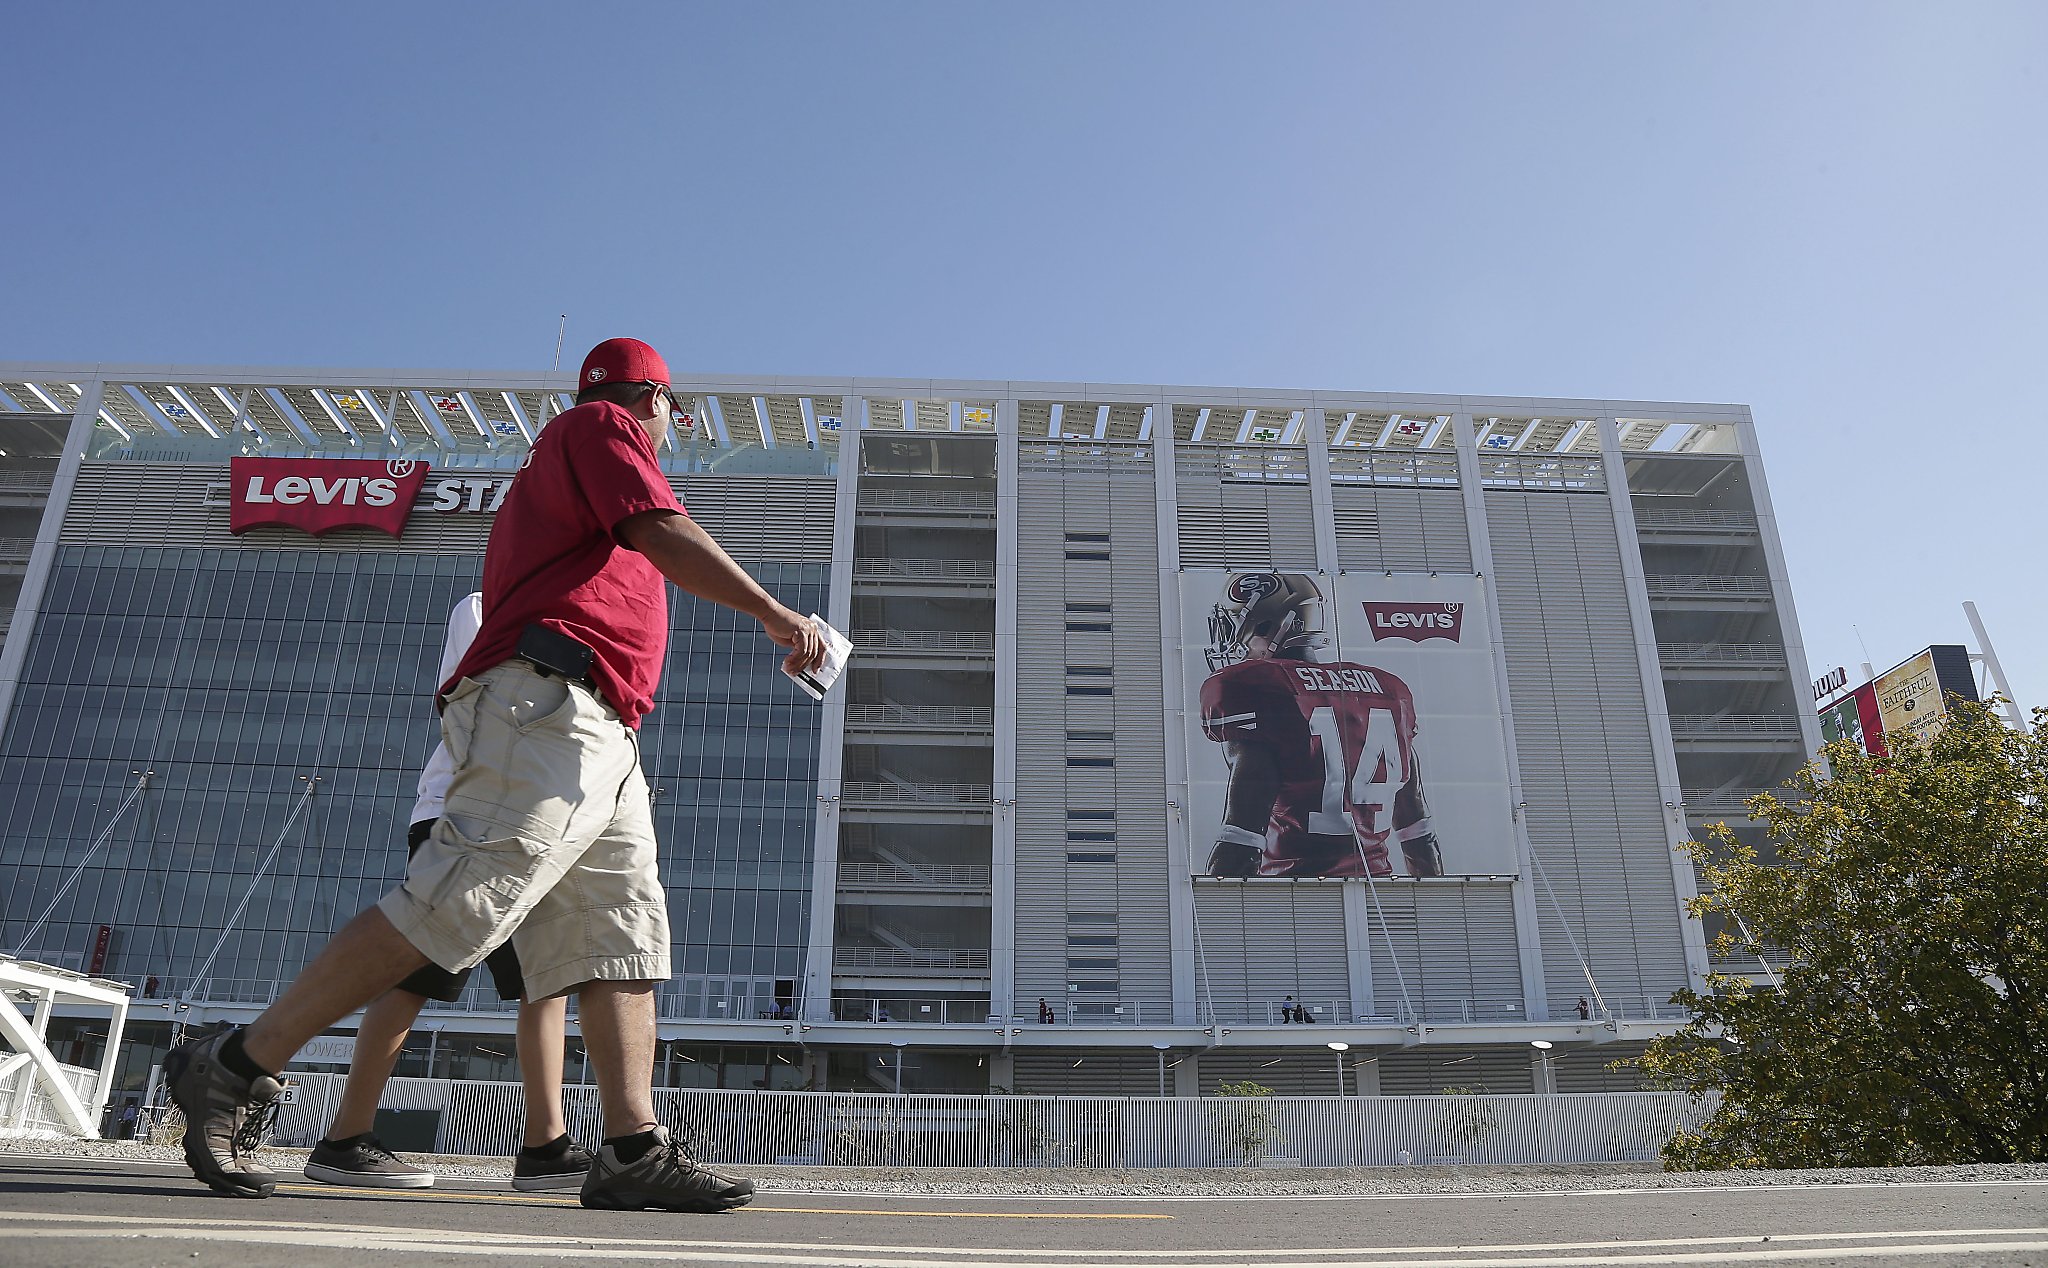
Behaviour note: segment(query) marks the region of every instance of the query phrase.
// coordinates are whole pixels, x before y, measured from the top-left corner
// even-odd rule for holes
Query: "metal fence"
[[[70,1136],[75,1134],[58,1112],[34,1068],[24,1062],[0,1077],[0,1129],[35,1135]],[[60,1063],[59,1067],[79,1099],[91,1113],[100,1075],[97,1070]],[[0,1006],[13,1006],[1,1001]]]
[[[1645,1092],[1570,1095],[1449,1095],[1398,1097],[1045,1097],[654,1089],[657,1114],[688,1135],[697,1158],[732,1167],[779,1165],[963,1167],[1180,1167],[1458,1165],[1649,1161],[1678,1128],[1701,1124],[1714,1106],[1679,1093]],[[385,1107],[439,1111],[441,1153],[508,1156],[520,1146],[522,1099],[518,1083],[394,1079],[385,1095]],[[341,1088],[339,1075],[305,1075],[299,1079],[295,1102],[283,1107],[272,1139],[284,1145],[308,1145],[318,1138]],[[595,1088],[565,1088],[565,1108],[572,1134],[591,1142],[600,1135]]]

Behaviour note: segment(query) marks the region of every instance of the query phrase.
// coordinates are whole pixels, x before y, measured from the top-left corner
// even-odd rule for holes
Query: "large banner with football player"
[[[1483,581],[1473,575],[1345,574],[1199,569],[1182,572],[1183,646],[1188,691],[1191,844],[1198,873],[1231,878],[1510,876],[1518,871],[1500,711]]]

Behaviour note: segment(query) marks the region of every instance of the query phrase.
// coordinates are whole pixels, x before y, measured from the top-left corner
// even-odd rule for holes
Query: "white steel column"
[[[1179,1025],[1198,1025],[1193,869],[1187,832],[1189,773],[1186,740],[1187,687],[1183,680],[1181,602],[1173,412],[1170,400],[1155,401],[1150,432],[1155,480],[1155,506],[1159,557],[1160,663],[1163,690],[1166,817],[1171,968],[1171,997],[1174,1022]]]
[[[106,1035],[106,1043],[91,1111],[94,1123],[102,1121],[111,1093],[111,1087],[118,1059],[120,1043],[127,1025],[128,1000],[124,995],[112,1008]]]
[[[1307,462],[1318,571],[1334,577],[1340,570],[1328,447],[1327,410],[1318,407],[1305,410],[1303,434],[1307,449]],[[1364,882],[1344,884],[1341,888],[1351,1015],[1341,1020],[1348,1022],[1378,1010],[1372,969],[1371,946],[1373,936],[1370,897]],[[1334,594],[1326,596],[1326,621],[1335,624]]]
[[[845,706],[853,684],[847,679],[823,701],[819,738],[817,827],[813,853],[810,922],[803,979],[798,985],[804,1022],[830,1021],[839,844],[840,795],[843,775]],[[857,636],[850,630],[858,483],[866,401],[852,396],[843,398],[827,617],[827,621],[855,640],[854,659],[861,655]]]
[[[1334,575],[1340,571],[1334,517],[1334,507],[1330,476],[1326,411],[1318,407],[1304,411],[1304,436],[1307,446],[1307,462],[1314,529],[1317,567],[1321,572]]]
[[[1746,411],[1735,429],[1758,523],[1759,538],[1766,560],[1773,602],[1785,648],[1792,699],[1800,725],[1805,757],[1810,761],[1819,751],[1822,743],[1818,714],[1803,689],[1812,681],[1801,635],[1788,573],[1753,421]]]
[[[1511,890],[1526,1020],[1549,1021],[1547,990],[1536,899],[1531,839],[1528,832],[1504,636],[1487,513],[1472,416],[1463,412],[1452,415],[1453,437],[1474,568],[1483,581],[1506,760],[1518,866]]]
[[[4,646],[0,646],[0,737],[4,735],[27,656],[27,651],[40,610],[40,605],[54,562],[59,534],[103,398],[104,382],[97,379],[84,383],[37,532],[30,559],[17,596]]]
[[[1692,835],[1686,821],[1655,632],[1648,596],[1640,543],[1627,483],[1626,455],[1621,448],[1618,423],[1611,415],[1596,419],[1608,494],[1613,512],[1622,571],[1636,647],[1664,823],[1688,975],[1694,990],[1703,990],[1709,969],[1703,926],[1686,911],[1686,905],[1698,895],[1692,860],[1679,849]],[[1803,665],[1794,683],[1804,683]]]
[[[994,731],[992,784],[994,817],[991,837],[990,1012],[1000,1017],[1013,1019],[1018,1011],[1015,995],[1015,949],[1017,790],[1018,554],[1019,466],[1018,409],[1014,397],[996,401],[997,455],[997,506]]]

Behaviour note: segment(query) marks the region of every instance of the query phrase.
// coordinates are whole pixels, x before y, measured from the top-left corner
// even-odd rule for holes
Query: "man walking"
[[[425,1188],[434,1184],[434,1173],[402,1162],[383,1146],[375,1131],[375,1114],[405,1039],[428,998],[450,1003],[458,999],[471,974],[468,970],[453,973],[429,963],[368,1005],[359,1024],[350,1068],[334,1118],[303,1168],[308,1179],[352,1187]],[[525,1191],[580,1188],[594,1157],[568,1135],[561,1104],[566,997],[525,1000],[522,969],[510,941],[493,950],[485,961],[501,999],[520,1002],[515,1042],[525,1102],[523,1147],[515,1158],[513,1188]],[[454,765],[445,743],[437,744],[418,781],[408,837],[408,854],[416,853],[442,814]],[[482,594],[467,594],[451,611],[435,683],[452,678],[482,625]]]
[[[277,1073],[305,1043],[429,962],[453,972],[472,967],[510,937],[519,952],[529,999],[578,992],[581,1029],[599,1092],[605,1140],[580,1192],[585,1207],[718,1212],[749,1202],[753,1185],[701,1169],[653,1118],[654,984],[670,974],[666,898],[656,868],[648,790],[640,769],[636,726],[651,707],[668,641],[665,578],[691,593],[756,617],[794,672],[815,669],[825,653],[818,627],[770,596],[685,514],[656,463],[653,438],[675,410],[666,363],[640,340],[611,339],[593,348],[580,369],[578,405],[547,425],[501,506],[485,556],[483,626],[441,694],[443,738],[454,764],[444,812],[409,864],[405,883],[348,923],[270,1007],[245,1029],[223,1029],[176,1047],[165,1062],[171,1090],[186,1116],[185,1158],[199,1179],[229,1197],[269,1197],[276,1178],[241,1153],[248,1115],[280,1096]]]

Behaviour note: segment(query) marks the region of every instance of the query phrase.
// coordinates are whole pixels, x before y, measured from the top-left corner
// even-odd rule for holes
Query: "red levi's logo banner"
[[[428,464],[400,458],[392,461],[237,457],[230,459],[230,533],[238,535],[258,526],[277,525],[296,528],[316,536],[344,528],[361,526],[399,537],[428,472]]]
[[[1464,604],[1460,603],[1434,603],[1367,602],[1363,604],[1374,641],[1389,639],[1406,639],[1417,643],[1436,637],[1458,642],[1461,634]]]

